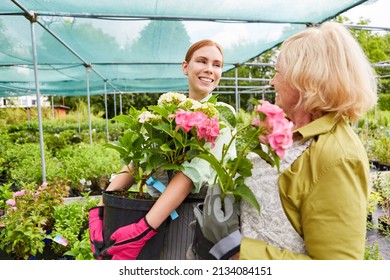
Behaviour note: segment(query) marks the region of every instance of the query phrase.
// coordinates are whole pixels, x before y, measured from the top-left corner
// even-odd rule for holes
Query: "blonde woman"
[[[261,214],[245,202],[241,202],[241,237],[229,242],[227,248],[235,248],[240,251],[233,258],[246,259],[325,259],[329,260],[344,259],[364,259],[366,228],[366,209],[369,192],[369,163],[364,147],[350,124],[362,116],[376,104],[376,82],[373,70],[358,43],[344,26],[338,23],[326,22],[319,26],[309,28],[287,39],[282,45],[276,62],[275,75],[270,82],[277,93],[276,102],[285,112],[287,116],[294,124],[294,144],[286,153],[281,165],[281,174],[272,168],[255,154],[250,155],[253,165],[252,176],[246,180],[247,185],[252,189],[261,207]],[[223,249],[218,257],[223,256]]]

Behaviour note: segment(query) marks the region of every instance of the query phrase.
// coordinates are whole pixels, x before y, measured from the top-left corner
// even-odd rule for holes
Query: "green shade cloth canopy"
[[[64,0],[0,0],[0,97],[26,96],[36,93],[34,67],[33,42],[36,46],[39,88],[42,95],[78,96],[87,95],[87,83],[89,94],[102,94],[106,89],[109,93],[130,92],[158,92],[186,90],[188,81],[180,69],[186,51],[191,44],[201,39],[211,39],[221,44],[225,53],[224,71],[228,71],[238,65],[242,64],[279,44],[292,35],[304,29],[309,25],[324,22],[365,1],[347,0],[216,0],[212,1],[198,0],[191,1],[175,0],[100,0],[96,1]],[[37,40],[32,40],[32,29]]]

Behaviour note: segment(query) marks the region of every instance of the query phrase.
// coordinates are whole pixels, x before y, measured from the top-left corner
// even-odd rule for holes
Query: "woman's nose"
[[[213,65],[211,64],[206,64],[205,67],[205,71],[209,73],[212,73],[213,71]]]

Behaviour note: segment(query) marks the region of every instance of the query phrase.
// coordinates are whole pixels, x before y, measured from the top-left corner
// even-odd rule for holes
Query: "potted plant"
[[[230,144],[224,147],[221,160],[219,160],[206,149],[198,156],[208,161],[217,173],[215,183],[220,185],[222,193],[222,201],[225,194],[232,194],[238,198],[245,199],[260,212],[260,206],[249,188],[244,181],[245,177],[251,176],[252,163],[247,157],[248,153],[252,152],[257,154],[268,162],[271,166],[275,166],[279,170],[280,159],[283,158],[285,150],[292,145],[292,128],[293,124],[285,118],[283,110],[276,105],[271,104],[267,101],[251,99],[254,105],[254,110],[250,113],[243,113],[240,120],[235,122],[240,125],[236,127],[236,131],[232,138]],[[236,139],[237,146],[237,158],[225,160],[229,148]]]
[[[58,258],[69,258],[79,260],[90,260],[94,259],[90,246],[88,224],[88,210],[93,207],[96,206],[99,200],[91,198],[88,193],[86,194],[83,201],[75,201],[57,206],[54,209],[53,217],[55,221],[53,229],[48,237],[52,240],[51,246],[57,257]]]
[[[374,228],[373,219],[373,214],[376,212],[378,204],[380,204],[382,201],[382,197],[380,193],[376,191],[371,191],[369,197],[367,208],[367,229],[369,230]]]
[[[380,193],[381,198],[380,205],[383,211],[383,214],[378,217],[378,228],[382,233],[386,235],[390,235],[390,174],[388,173],[379,173],[378,176],[377,182],[375,185],[376,190]]]
[[[202,153],[198,156],[208,161],[217,174],[215,182],[221,189],[221,202],[227,194],[234,195],[236,201],[243,199],[247,201],[260,212],[260,206],[249,187],[245,183],[245,178],[252,175],[252,163],[247,157],[249,152],[255,153],[279,170],[280,164],[280,159],[283,158],[285,150],[292,145],[292,128],[293,124],[285,118],[283,110],[277,106],[263,100],[257,100],[251,99],[254,105],[254,109],[251,113],[243,112],[235,132],[229,145],[225,146],[222,152],[222,157],[220,161],[212,154],[208,150]],[[193,242],[193,250],[203,259],[215,259],[208,253],[213,244],[204,237],[197,220]],[[233,159],[224,160],[230,145],[236,140],[237,146],[237,157]],[[203,205],[199,204],[197,210],[203,214]]]
[[[49,241],[48,235],[52,229],[54,224],[53,213],[55,207],[63,204],[63,198],[67,196],[69,187],[60,183],[50,185],[45,183],[38,187],[34,184],[27,184],[19,191],[13,193],[11,198],[6,201],[6,205],[4,213],[0,218],[0,249],[8,253],[12,259],[25,259],[37,257],[39,254],[43,258],[44,249],[48,248],[47,242]]]
[[[103,227],[106,247],[108,246],[111,233],[121,226],[137,221],[145,215],[153,205],[156,199],[150,196],[146,190],[148,180],[161,181],[161,177],[166,177],[166,173],[184,169],[181,164],[186,161],[190,161],[195,157],[211,148],[219,134],[220,118],[230,119],[234,118],[233,111],[225,111],[217,106],[215,97],[210,98],[208,102],[202,103],[175,92],[169,92],[160,96],[157,104],[138,110],[132,107],[127,115],[121,115],[113,118],[125,125],[127,129],[124,134],[117,142],[106,145],[118,151],[122,160],[125,165],[132,164],[132,169],[128,171],[138,184],[128,192],[103,192],[103,201],[105,206]],[[157,258],[159,245],[158,239],[163,238],[165,223],[159,229],[159,233],[148,242],[141,252],[138,258],[152,259]],[[144,253],[153,250],[156,254],[145,256]]]

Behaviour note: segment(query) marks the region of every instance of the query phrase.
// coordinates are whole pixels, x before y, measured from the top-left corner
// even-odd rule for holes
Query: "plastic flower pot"
[[[141,199],[136,199],[128,197],[127,192],[111,192],[107,191],[103,193],[103,201],[105,205],[105,209],[103,219],[103,224],[104,248],[111,246],[110,237],[113,232],[119,228],[137,222],[146,215],[155,202],[155,200]],[[139,260],[146,260],[159,259],[160,252],[162,247],[166,229],[166,222],[165,220],[158,229],[158,233],[149,240],[148,240],[137,258]]]

